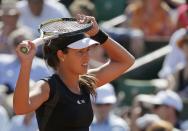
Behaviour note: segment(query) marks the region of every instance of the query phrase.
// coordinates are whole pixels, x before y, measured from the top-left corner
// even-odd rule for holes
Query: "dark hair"
[[[57,56],[57,52],[58,50],[62,50],[65,54],[68,53],[68,49],[67,45],[68,45],[74,42],[83,38],[84,38],[84,36],[83,34],[79,34],[75,36],[72,36],[62,37],[50,40],[49,42],[44,44],[43,49],[43,53],[44,59],[48,65],[54,69],[55,70],[57,70],[57,66],[59,65],[59,60]],[[85,74],[86,75],[81,75],[79,78],[79,85],[85,87],[88,92],[93,96],[96,96],[95,87],[96,89],[96,79],[93,75]]]
[[[43,51],[43,55],[45,60],[47,64],[55,70],[56,70],[57,66],[59,63],[59,61],[56,53],[57,53],[58,50],[62,50],[64,53],[68,53],[68,49],[67,46],[72,43],[79,40],[84,38],[85,36],[82,34],[75,34],[77,35],[73,35],[64,37],[60,37],[50,40],[49,42],[44,44]]]
[[[81,75],[79,79],[79,83],[80,87],[84,87],[92,96],[93,98],[96,97],[96,89],[95,91],[96,87],[96,82],[97,80],[94,75],[88,74],[84,75]]]
[[[61,40],[59,39],[53,39],[55,40],[51,40],[49,43],[45,43],[43,47],[43,56],[45,61],[49,66],[55,70],[56,70],[59,63],[59,60],[56,53],[57,53],[58,50],[62,50],[64,53],[68,53],[68,48],[59,49],[57,45],[57,44],[61,42]]]

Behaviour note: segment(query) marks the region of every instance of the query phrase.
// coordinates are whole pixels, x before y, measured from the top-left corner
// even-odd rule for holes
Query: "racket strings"
[[[76,31],[82,29],[86,28],[90,26],[90,24],[79,24],[78,22],[74,21],[55,21],[50,23],[49,23],[42,26],[41,29],[42,30],[44,31],[42,32],[51,33],[49,32],[54,33],[67,33]]]

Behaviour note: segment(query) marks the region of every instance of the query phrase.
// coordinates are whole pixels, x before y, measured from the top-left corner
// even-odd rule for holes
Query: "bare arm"
[[[107,83],[110,82],[115,79],[123,73],[133,65],[135,60],[133,56],[123,47],[118,43],[109,37],[101,46],[103,46],[103,47],[107,53],[110,59],[110,62],[105,64],[102,66],[98,68],[90,70],[89,71],[88,73],[93,74],[95,75],[98,81],[97,82],[97,87],[98,87]],[[93,26],[91,30],[87,32],[85,33],[90,36],[94,36],[99,31],[99,27],[95,20],[95,18],[93,17],[86,16],[85,20],[87,21],[89,20],[93,22]]]
[[[94,74],[96,77],[98,81],[97,82],[97,87],[98,87],[106,83],[110,82],[118,77],[132,66],[134,62],[134,58],[129,52],[116,42],[112,39],[110,38],[102,45],[103,47],[106,51],[110,59],[110,61],[102,66],[98,68],[90,70],[89,69],[89,73]]]
[[[47,83],[43,81],[40,81],[35,84],[33,89],[31,93],[30,94],[29,87],[30,74],[32,63],[32,61],[35,55],[35,47],[33,43],[29,43],[29,44],[31,47],[31,48],[28,54],[23,54],[20,50],[21,45],[18,45],[17,50],[17,54],[20,60],[21,64],[20,71],[16,85],[16,86],[13,98],[13,107],[16,114],[23,114],[31,112],[36,110],[42,103],[48,99],[49,93],[49,87]]]

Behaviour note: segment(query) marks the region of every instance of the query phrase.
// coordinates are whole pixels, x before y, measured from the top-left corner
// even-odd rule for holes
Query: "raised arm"
[[[90,74],[94,74],[96,77],[98,81],[97,82],[97,87],[98,87],[115,79],[123,73],[132,66],[135,60],[133,56],[123,47],[118,43],[112,39],[113,38],[108,37],[105,42],[101,45],[105,50],[107,53],[110,59],[110,61],[102,66],[98,68],[90,70],[89,71]],[[84,19],[90,19],[93,23],[93,28],[89,31],[85,33],[90,36],[92,36],[91,37],[96,35],[99,31],[99,28],[97,23],[96,22],[94,17],[88,17]]]
[[[31,93],[29,90],[29,87],[30,75],[32,63],[34,57],[36,52],[36,48],[34,44],[30,42],[28,42],[28,46],[30,47],[30,52],[29,50],[28,54],[22,54],[24,53],[20,52],[20,48],[23,44],[18,45],[17,49],[16,49],[18,57],[20,61],[21,67],[20,66],[20,71],[16,85],[16,86],[13,98],[13,104],[14,112],[17,114],[23,114],[31,112],[36,110],[44,101],[48,99],[49,91],[49,87],[47,83],[43,81],[40,81],[35,84]]]
[[[118,77],[122,74],[133,65],[134,61],[134,57],[125,49],[120,45],[112,39],[111,38],[107,38],[109,39],[102,45],[103,47],[106,51],[110,59],[110,61],[102,66],[98,68],[89,70],[89,73],[94,74],[96,77],[98,81],[97,82],[97,87],[98,87],[106,83],[110,82]]]

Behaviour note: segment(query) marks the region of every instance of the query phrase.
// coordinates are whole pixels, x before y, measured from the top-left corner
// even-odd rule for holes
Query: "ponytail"
[[[79,79],[79,83],[80,87],[84,87],[92,96],[92,97],[96,97],[96,83],[97,79],[92,75],[87,74],[85,75],[81,75]]]

